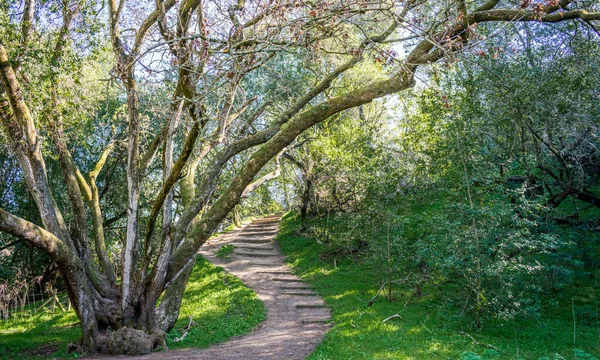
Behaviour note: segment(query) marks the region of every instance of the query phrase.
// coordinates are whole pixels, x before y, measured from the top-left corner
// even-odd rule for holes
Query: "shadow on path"
[[[298,360],[306,358],[318,344],[329,327],[330,312],[322,299],[306,284],[290,272],[275,240],[281,216],[269,216],[246,225],[240,229],[209,240],[200,250],[201,255],[216,265],[220,266],[241,279],[244,283],[255,291],[257,295],[264,303],[267,309],[267,319],[251,333],[205,349],[176,350],[135,357],[114,357],[113,359],[173,360],[178,359],[186,360],[199,359],[215,360],[238,359]],[[227,244],[235,245],[235,250],[229,260],[222,260],[216,257],[217,250]]]

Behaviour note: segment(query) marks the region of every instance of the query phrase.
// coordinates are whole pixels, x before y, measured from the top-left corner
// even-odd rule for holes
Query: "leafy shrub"
[[[463,352],[460,357],[459,360],[482,360],[482,358],[478,355],[476,353],[470,352]]]

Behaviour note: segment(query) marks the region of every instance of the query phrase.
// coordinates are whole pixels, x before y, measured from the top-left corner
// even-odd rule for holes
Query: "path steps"
[[[267,321],[260,326],[256,333],[272,331],[274,335],[271,339],[288,339],[289,352],[281,352],[286,346],[259,346],[265,349],[265,353],[259,359],[303,359],[311,353],[298,352],[297,344],[305,329],[318,329],[318,336],[314,337],[320,341],[321,337],[329,326],[330,318],[330,310],[328,306],[312,288],[292,273],[284,263],[278,245],[274,240],[279,227],[279,218],[267,218],[254,221],[225,240],[235,246],[231,262],[223,265],[219,264],[238,276],[249,285],[254,288],[260,298],[264,301],[268,311]],[[295,323],[289,338],[280,336],[281,330],[276,328],[282,324],[289,324],[291,320]],[[237,266],[244,267],[246,274],[238,275],[235,270]],[[243,353],[239,354],[245,359],[253,359],[246,356],[255,352]],[[252,286],[252,282],[263,285],[257,288]],[[268,289],[268,294],[263,295],[260,290]],[[280,308],[269,306],[276,303],[281,304]],[[275,317],[280,317],[279,323],[275,322]],[[274,322],[269,323],[273,317]]]
[[[286,291],[281,293],[282,295],[299,296],[320,296],[316,293],[298,292],[288,292]]]
[[[320,296],[312,288],[291,272],[284,262],[284,258],[275,240],[279,226],[280,216],[271,216],[263,219],[256,220],[240,229],[211,239],[200,251],[201,255],[239,278],[256,292],[257,296],[263,301],[267,309],[267,319],[250,334],[203,350],[191,350],[171,351],[160,354],[152,354],[150,359],[163,360],[179,359],[192,360],[200,359],[213,360],[224,360],[240,358],[247,360],[302,360],[310,355],[330,326],[330,309]],[[230,260],[219,259],[215,254],[221,246],[232,244],[235,248]]]
[[[279,289],[286,290],[313,290],[313,288],[309,286],[280,286]]]
[[[247,229],[243,230],[240,234],[241,236],[250,234],[253,235],[272,235],[277,233],[279,229],[275,228],[270,228],[272,229]]]
[[[294,279],[276,278],[272,278],[271,281],[286,282],[300,282],[300,280]],[[285,274],[288,275],[288,273]],[[289,275],[291,275],[290,273]]]
[[[299,309],[317,309],[324,308],[328,309],[329,307],[328,305],[324,304],[296,304],[295,307]]]
[[[254,244],[265,244],[273,242],[269,239],[240,239],[235,242],[235,243]]]
[[[255,250],[262,251],[260,250],[267,251],[274,251],[275,249],[274,247],[270,246],[264,246],[258,245],[254,246],[246,245],[239,245],[235,246],[237,249],[248,250]]]
[[[277,244],[274,240],[279,227],[280,216],[270,216],[245,225],[243,228],[210,239],[199,252],[202,256],[236,276],[252,289],[264,303],[267,309],[267,319],[249,334],[205,349],[189,349],[155,353],[141,357],[114,358],[121,360],[227,360],[233,359],[256,360],[299,360],[307,358],[319,343],[330,326],[330,308],[312,288],[291,272],[287,266]],[[230,260],[219,259],[215,254],[222,246],[232,244],[235,248]]]
[[[239,252],[234,252],[234,254],[238,256],[254,257],[263,258],[273,257],[277,257],[279,256],[278,254],[270,253],[264,253],[246,252]]]
[[[300,321],[302,322],[300,323],[305,324],[324,324],[329,322],[329,320],[327,319],[304,319]]]
[[[252,262],[247,264],[250,266],[257,267],[264,267],[268,268],[273,267],[278,267],[282,266],[277,264],[261,263],[254,263]]]

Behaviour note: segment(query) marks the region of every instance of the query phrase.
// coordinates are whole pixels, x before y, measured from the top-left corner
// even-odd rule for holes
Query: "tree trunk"
[[[238,205],[234,207],[233,214],[233,219],[234,225],[238,228],[242,227],[242,223],[240,215],[240,205]]]
[[[306,228],[306,223],[310,202],[310,197],[312,190],[312,179],[308,177],[305,181],[305,183],[304,190],[302,195],[301,212],[301,227],[304,231]]]

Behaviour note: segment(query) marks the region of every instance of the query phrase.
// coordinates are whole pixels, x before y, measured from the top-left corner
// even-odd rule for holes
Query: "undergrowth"
[[[539,318],[516,318],[510,321],[488,321],[482,330],[477,330],[468,316],[458,316],[460,308],[452,307],[445,299],[455,293],[454,285],[439,282],[421,286],[418,296],[411,285],[396,285],[392,302],[388,302],[383,294],[368,305],[381,285],[380,267],[357,256],[332,258],[324,255],[327,251],[326,245],[297,233],[300,227],[299,217],[292,213],[284,217],[278,238],[279,243],[288,263],[296,273],[313,286],[331,307],[333,326],[309,359],[316,360],[351,359],[572,359],[591,359],[600,357],[600,328],[593,312],[591,321],[576,325],[576,350],[573,346],[573,322],[570,296],[563,296],[566,300],[556,301],[555,305],[542,309]],[[593,295],[586,300],[577,298],[574,311],[579,314],[592,308],[597,297]],[[395,314],[400,315],[386,322],[382,321]]]

